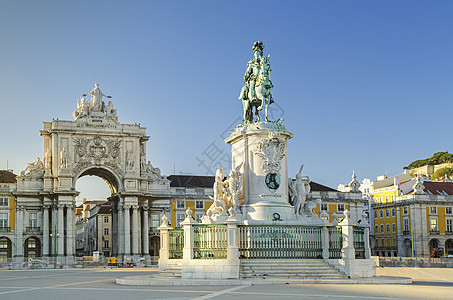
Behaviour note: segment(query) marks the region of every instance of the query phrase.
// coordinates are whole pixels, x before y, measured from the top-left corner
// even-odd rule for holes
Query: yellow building
[[[4,262],[12,258],[12,245],[14,240],[15,234],[15,198],[11,191],[15,191],[16,183],[16,175],[10,171],[6,170],[0,170],[0,262]]]
[[[434,248],[438,249],[442,248],[445,254],[453,254],[453,182],[434,182],[418,178],[402,181],[394,180],[392,184],[381,184],[377,181],[373,190],[373,203],[374,247],[373,251],[375,255],[384,256],[413,256],[426,257],[430,256]]]
[[[213,176],[202,176],[180,175],[172,175],[167,177],[170,181],[171,199],[171,219],[170,226],[177,228],[181,228],[180,224],[186,217],[185,213],[188,208],[190,208],[192,212],[192,216],[196,221],[201,222],[202,217],[213,202],[208,196],[213,196],[213,188],[215,177]]]

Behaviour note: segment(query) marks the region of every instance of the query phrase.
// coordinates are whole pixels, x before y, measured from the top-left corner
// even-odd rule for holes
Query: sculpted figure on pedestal
[[[50,169],[51,167],[52,159],[52,155],[50,150],[47,150],[45,154],[45,167],[46,169]]]
[[[105,103],[102,101],[102,97],[111,98],[113,97],[109,96],[108,96],[104,94],[103,94],[99,88],[99,84],[95,83],[95,88],[92,89],[90,93],[81,95],[86,96],[90,95],[94,96],[91,99],[91,111],[96,112],[104,112],[105,110]]]
[[[272,89],[273,85],[270,79],[271,72],[269,58],[270,60],[270,55],[267,57],[263,57],[264,44],[260,41],[254,43],[252,48],[254,52],[254,58],[248,62],[244,78],[244,85],[240,93],[239,99],[242,99],[244,113],[243,115],[244,123],[253,123],[253,108],[255,108],[255,115],[258,121],[260,122],[259,111],[265,108],[265,121],[268,122],[268,106],[273,103],[272,94]]]
[[[228,204],[232,207],[228,210],[230,214],[232,216],[239,212],[239,198],[241,194],[242,182],[242,176],[239,171],[242,165],[242,162],[235,170],[231,170],[227,177],[225,184],[228,197]]]
[[[292,204],[294,207],[294,211],[296,215],[301,215],[304,211],[304,207],[307,196],[310,192],[310,179],[306,176],[302,178],[302,172],[304,165],[302,164],[299,172],[296,176],[296,179],[291,180],[289,183],[289,190]]]
[[[40,175],[42,174],[44,169],[44,165],[42,161],[41,161],[39,157],[37,157],[37,158],[34,162],[30,163],[28,163],[28,165],[26,169],[20,172],[20,175],[23,176],[37,174],[35,175]]]
[[[60,167],[63,168],[68,168],[68,156],[67,152],[65,148],[62,148],[60,151],[59,156],[60,154]]]
[[[222,216],[227,215],[226,211],[227,195],[225,184],[223,181],[224,177],[223,168],[218,168],[216,172],[215,181],[213,188],[214,192],[214,197],[209,196],[214,202],[207,211],[205,216],[201,219],[209,219],[213,217]]]

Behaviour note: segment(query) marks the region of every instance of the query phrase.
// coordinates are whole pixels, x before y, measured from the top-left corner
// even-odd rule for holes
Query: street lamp
[[[50,233],[50,237],[53,238],[53,242],[54,250],[53,248],[54,264],[54,268],[56,268],[56,249],[57,237],[59,237],[59,235],[60,234],[56,233],[56,225],[55,223],[54,229],[54,233]]]

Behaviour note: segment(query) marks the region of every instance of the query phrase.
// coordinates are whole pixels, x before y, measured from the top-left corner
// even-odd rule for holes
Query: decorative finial
[[[167,221],[168,219],[166,215],[164,214],[161,219],[162,219],[163,223],[163,224],[168,225]]]
[[[189,208],[188,207],[185,213],[186,213],[186,218],[190,218],[192,214],[193,211]]]

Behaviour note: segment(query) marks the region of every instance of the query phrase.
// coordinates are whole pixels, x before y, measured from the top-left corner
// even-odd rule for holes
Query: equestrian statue
[[[254,58],[248,62],[244,78],[245,83],[241,90],[239,99],[242,100],[244,113],[243,118],[245,124],[253,123],[253,108],[255,108],[256,121],[260,121],[259,113],[264,107],[265,113],[265,121],[268,122],[268,108],[270,104],[274,102],[272,96],[272,89],[273,85],[270,79],[271,70],[270,67],[270,55],[267,57],[263,57],[263,52],[264,46],[261,40],[254,43],[252,48],[254,52]]]

